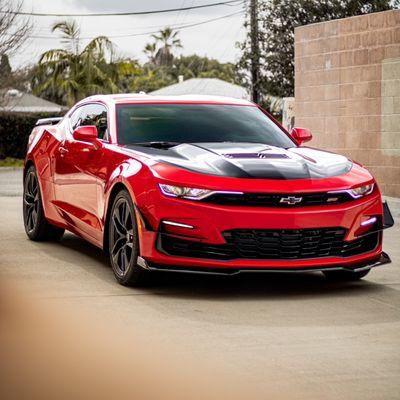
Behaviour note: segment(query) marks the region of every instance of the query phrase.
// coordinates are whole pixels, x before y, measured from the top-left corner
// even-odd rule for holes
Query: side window
[[[79,126],[93,125],[97,127],[98,135],[99,139],[108,140],[107,117],[107,111],[104,105],[96,104],[88,104],[88,105],[80,107],[77,111],[71,115],[71,124],[73,129],[75,129]],[[75,113],[79,114],[75,117]]]
[[[79,118],[82,110],[82,106],[74,111],[70,117],[70,121],[72,129],[72,130],[76,129],[77,126],[79,126]]]

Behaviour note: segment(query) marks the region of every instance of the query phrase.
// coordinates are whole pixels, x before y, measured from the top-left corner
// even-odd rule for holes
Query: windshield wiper
[[[179,142],[167,141],[150,141],[148,142],[139,142],[131,143],[131,145],[134,145],[148,147],[163,149],[167,149],[183,143]]]

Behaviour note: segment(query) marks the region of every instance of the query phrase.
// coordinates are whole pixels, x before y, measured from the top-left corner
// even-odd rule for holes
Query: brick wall
[[[309,128],[315,136],[311,145],[344,154],[368,167],[375,177],[385,195],[400,197],[400,10],[396,10],[299,27],[295,31],[295,125]]]

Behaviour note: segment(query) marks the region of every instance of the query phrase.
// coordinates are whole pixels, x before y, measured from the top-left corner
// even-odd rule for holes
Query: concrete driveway
[[[241,377],[249,386],[279,390],[284,400],[287,388],[296,389],[300,398],[315,399],[400,399],[400,230],[398,226],[385,233],[385,250],[392,256],[393,264],[375,269],[364,281],[352,283],[328,283],[319,273],[249,275],[238,278],[217,278],[175,275],[162,275],[152,287],[138,289],[124,288],[117,284],[101,251],[71,234],[66,234],[60,243],[35,243],[26,239],[22,224],[21,201],[17,188],[20,172],[9,171],[7,179],[0,173],[0,187],[3,194],[0,200],[0,274],[28,283],[36,296],[44,298],[46,302],[63,302],[109,321],[118,319],[129,329],[140,329],[149,339],[168,344],[179,344],[180,351],[195,358],[211,357],[222,362],[227,371],[240,371]]]

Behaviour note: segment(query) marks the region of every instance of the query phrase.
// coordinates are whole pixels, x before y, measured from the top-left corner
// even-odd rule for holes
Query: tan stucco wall
[[[368,167],[376,178],[385,195],[400,197],[400,10],[396,10],[299,27],[295,32],[295,125],[309,128],[314,134],[313,146],[345,154]]]

